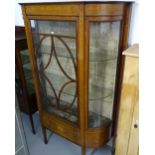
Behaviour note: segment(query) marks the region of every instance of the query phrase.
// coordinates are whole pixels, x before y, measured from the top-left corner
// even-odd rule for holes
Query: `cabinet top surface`
[[[123,52],[123,55],[135,57],[139,57],[139,44],[134,44],[134,45],[130,47]]]
[[[43,0],[45,1],[41,0],[18,0],[18,3],[22,4],[26,4],[26,3],[30,4],[43,3],[58,3],[61,2],[59,3],[64,2],[135,2],[135,0]]]

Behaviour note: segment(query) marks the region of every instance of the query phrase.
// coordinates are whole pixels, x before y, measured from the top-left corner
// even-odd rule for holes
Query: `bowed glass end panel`
[[[32,20],[31,23],[32,28],[33,40],[35,47],[35,51],[37,62],[38,71],[40,83],[43,109],[50,114],[53,114],[57,116],[67,120],[75,124],[79,123],[78,122],[78,107],[77,84],[77,68],[76,35],[76,22],[68,21],[58,21]]]
[[[89,22],[89,124],[88,124],[90,128],[99,128],[109,124],[112,120],[112,116],[114,101],[115,80],[116,74],[117,59],[119,46],[120,30],[120,22]]]

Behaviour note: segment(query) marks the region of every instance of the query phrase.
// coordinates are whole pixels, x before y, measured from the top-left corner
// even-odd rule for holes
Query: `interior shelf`
[[[107,126],[110,124],[111,124],[112,121],[108,118],[102,115],[100,115],[97,113],[89,111],[89,118],[88,116],[89,120],[89,128],[99,128]]]
[[[99,85],[91,84],[90,94],[91,94],[90,96],[90,100],[99,100],[104,98],[108,96],[111,96],[113,91],[109,88],[105,88],[103,85]],[[49,79],[52,83],[56,91],[59,92],[61,88],[61,86],[68,80],[65,77],[58,74],[50,73],[49,72],[45,74],[47,75]],[[66,87],[62,93],[63,94],[70,95],[68,96],[73,96],[75,95],[76,83],[73,84],[73,83],[67,86]],[[46,90],[51,90],[51,88],[49,84],[46,85]],[[46,80],[45,81],[46,83]]]
[[[77,108],[69,108],[69,110],[61,110],[62,107],[62,109],[65,107],[61,106],[61,108],[57,108],[55,105],[49,104],[44,104],[43,106],[45,111],[49,113],[49,114],[53,114],[60,117],[65,119],[66,120],[70,121],[75,124],[79,123],[78,122],[77,112]]]
[[[89,89],[89,100],[99,100],[107,97],[112,95],[113,92],[112,89],[109,89],[101,86],[91,85],[91,89]]]
[[[24,72],[25,78],[27,81],[32,79],[32,70],[30,69],[24,68]]]
[[[31,62],[30,61],[28,51],[26,48],[24,51],[23,49],[20,53],[22,54],[20,54],[22,61],[23,64],[27,64]]]
[[[117,55],[115,55],[109,51],[104,52],[104,49],[100,49],[99,51],[99,49],[94,47],[90,47],[89,58],[91,59],[88,61],[93,62],[101,62],[111,60],[115,60],[117,59]],[[68,58],[70,59],[71,57],[64,47],[61,47],[57,46],[56,48],[56,52],[58,57]],[[41,54],[50,55],[50,53],[51,47],[48,45],[42,45]],[[71,45],[71,48],[69,45],[72,54],[75,60],[76,58],[76,50],[74,46],[74,49]],[[116,51],[115,53],[117,53]]]
[[[33,70],[31,68],[31,64],[29,63],[25,63],[27,64],[23,64],[23,68],[29,70]]]
[[[67,82],[68,81],[69,81],[65,76],[54,73],[45,72],[47,73],[45,74],[51,82],[53,85],[55,89],[60,91],[61,88],[63,84]],[[67,86],[66,86],[63,92],[67,93],[69,95],[74,95],[75,89],[75,87],[76,83],[71,83]],[[47,89],[50,88],[51,90],[51,88],[48,82],[47,81],[46,79],[45,81]]]
[[[49,103],[50,104],[44,104],[43,107],[44,105],[44,110],[50,114],[53,114],[59,117],[72,122],[73,124],[77,125],[78,123],[78,109],[74,107],[69,109],[70,110],[61,110],[65,107],[57,108],[56,106]],[[110,119],[106,117],[91,111],[89,111],[89,128],[99,128],[104,127],[110,124],[111,122],[111,120]]]

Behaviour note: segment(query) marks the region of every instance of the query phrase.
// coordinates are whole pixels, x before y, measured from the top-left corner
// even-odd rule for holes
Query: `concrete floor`
[[[23,124],[27,141],[30,154],[31,155],[80,155],[81,153],[81,147],[65,139],[60,136],[49,131],[47,131],[48,135],[48,144],[44,144],[44,143],[40,126],[39,118],[38,113],[34,114],[33,116],[35,125],[36,133],[34,136],[31,131],[29,119],[27,115],[23,113],[20,115],[22,116]],[[98,149],[92,149],[88,148],[87,150],[87,154],[85,155],[111,155],[111,147],[110,147],[107,145],[103,147]]]

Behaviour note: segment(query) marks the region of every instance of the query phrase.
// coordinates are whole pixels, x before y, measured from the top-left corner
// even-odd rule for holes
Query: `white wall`
[[[129,34],[129,45],[133,45],[135,43],[139,43],[139,2],[138,1],[134,3],[132,9],[131,22]]]
[[[135,43],[139,43],[139,1],[137,0],[136,1],[133,5],[131,18],[131,22],[129,34],[129,45],[133,45]],[[56,0],[16,0],[15,3],[15,10],[16,8],[15,16],[16,16],[15,20],[15,24],[19,26],[24,26],[24,22],[23,21],[21,9],[19,4],[17,3],[22,2],[37,2],[41,1],[40,2],[48,1],[52,2],[50,1],[56,1]],[[70,0],[57,0],[57,3],[59,1],[72,1]],[[79,1],[77,0],[71,0],[74,1]],[[88,0],[90,1],[92,0]],[[125,1],[127,0],[125,0],[123,0]],[[130,0],[128,0],[129,2]],[[134,1],[132,0],[130,1]]]
[[[15,0],[15,25],[20,26],[24,26],[24,24],[22,16],[21,6],[18,4],[19,0]]]

